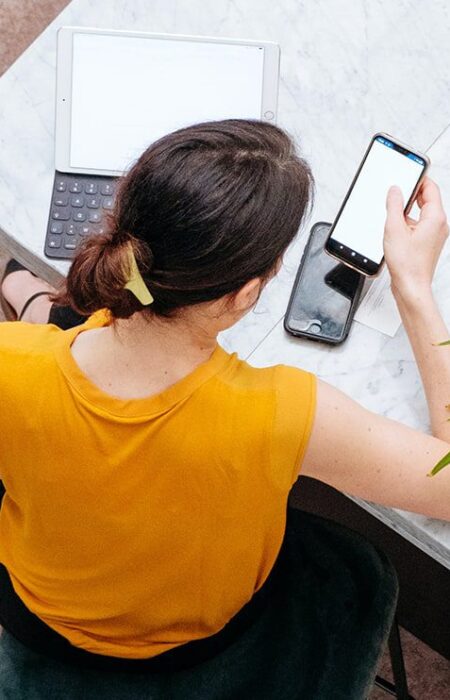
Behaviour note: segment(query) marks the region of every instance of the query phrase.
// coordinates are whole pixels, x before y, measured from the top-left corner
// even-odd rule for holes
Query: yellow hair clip
[[[127,246],[127,258],[129,273],[129,278],[127,282],[124,286],[124,288],[129,290],[144,306],[150,305],[154,300],[154,299],[147,287],[139,271],[131,243]]]

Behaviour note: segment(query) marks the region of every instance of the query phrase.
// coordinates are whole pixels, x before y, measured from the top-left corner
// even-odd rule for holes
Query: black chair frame
[[[392,696],[400,700],[413,700],[415,699],[409,694],[405,666],[397,618],[394,618],[388,641],[388,645],[393,676],[394,680],[394,684],[377,675],[375,681],[375,686],[380,688]]]

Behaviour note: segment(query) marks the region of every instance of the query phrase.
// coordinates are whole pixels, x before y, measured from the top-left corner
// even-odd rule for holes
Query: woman
[[[450,355],[432,344],[449,337],[430,290],[433,272],[448,231],[437,185],[427,178],[419,194],[420,221],[405,221],[400,190],[393,188],[389,194],[384,246],[394,293],[421,371],[432,420],[433,437],[369,412],[331,386],[298,369],[281,366],[255,370],[217,346],[217,333],[233,325],[254,306],[265,284],[277,272],[284,252],[295,236],[311,198],[312,175],[285,132],[262,122],[228,120],[191,126],[162,138],[146,151],[122,181],[108,233],[89,240],[73,261],[64,293],[48,297],[49,286],[26,271],[9,272],[1,286],[4,297],[26,323],[5,323],[0,330],[1,417],[5,436],[0,449],[1,478],[6,489],[0,517],[0,557],[18,597],[31,613],[73,646],[92,654],[131,660],[148,659],[219,632],[267,581],[283,540],[288,492],[301,472],[361,498],[450,520],[450,470],[431,480],[426,474],[450,449],[450,429],[445,408],[450,396]],[[63,305],[70,305],[86,322],[64,332],[53,324]]]

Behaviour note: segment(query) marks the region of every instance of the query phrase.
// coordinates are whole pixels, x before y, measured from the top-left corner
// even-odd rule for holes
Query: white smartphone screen
[[[406,206],[427,164],[423,158],[380,134],[373,141],[354,184],[335,224],[329,240],[335,241],[333,249],[338,255],[341,251],[349,253],[363,266],[369,261],[379,265],[383,258],[383,238],[386,215],[386,196],[391,185],[399,186],[403,194],[404,202]]]
[[[152,38],[74,33],[73,38],[73,61],[70,166],[74,168],[122,171],[155,140],[176,129],[198,122],[228,118],[261,118],[263,80],[264,76],[264,48],[256,45],[198,42],[186,40],[168,41]]]

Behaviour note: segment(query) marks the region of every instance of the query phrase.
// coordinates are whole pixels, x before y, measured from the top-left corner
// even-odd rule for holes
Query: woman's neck
[[[203,322],[194,324],[172,319],[144,319],[138,314],[131,318],[124,320],[117,320],[109,326],[84,331],[77,336],[71,347],[72,356],[82,372],[97,386],[108,394],[124,399],[137,399],[160,393],[185,377],[210,358],[217,345],[217,331],[214,322],[207,324]]]
[[[105,335],[108,343],[125,356],[132,356],[136,362],[141,358],[146,364],[150,353],[154,354],[162,358],[169,357],[175,360],[179,358],[181,352],[184,357],[193,359],[209,357],[217,345],[217,336],[220,329],[211,317],[170,319],[154,318],[146,319],[140,314],[135,314],[130,319],[119,319],[109,326]]]

